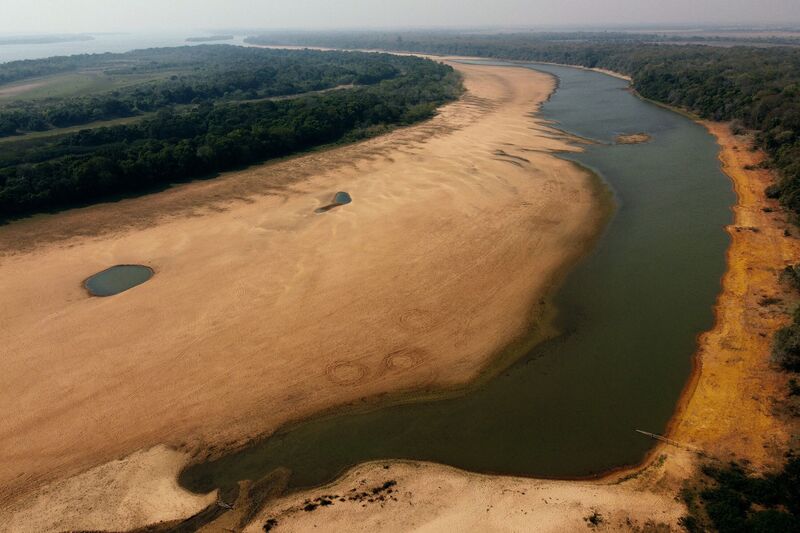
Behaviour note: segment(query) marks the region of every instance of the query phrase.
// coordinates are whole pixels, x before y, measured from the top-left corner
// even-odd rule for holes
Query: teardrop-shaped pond
[[[329,204],[322,207],[316,209],[314,213],[323,213],[328,211],[336,207],[347,204],[352,202],[352,199],[348,192],[340,191],[334,195],[333,201]]]

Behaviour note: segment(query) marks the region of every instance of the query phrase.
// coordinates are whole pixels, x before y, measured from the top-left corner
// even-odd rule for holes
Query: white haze
[[[0,33],[70,33],[74,32],[188,30],[227,28],[315,28],[486,27],[598,26],[651,24],[717,24],[756,25],[769,23],[787,25],[800,22],[800,0],[395,0],[391,1],[359,0],[0,0]]]

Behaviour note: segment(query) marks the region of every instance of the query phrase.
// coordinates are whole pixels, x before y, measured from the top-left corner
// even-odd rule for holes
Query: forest
[[[98,54],[13,62],[0,65],[0,83],[19,82],[33,77],[74,72],[104,76],[119,86],[110,91],[58,98],[16,99],[0,105],[0,137],[27,131],[39,131],[137,115],[175,105],[194,104],[220,100],[244,100],[296,94],[350,84],[370,84],[397,76],[406,62],[387,56],[380,58],[342,52],[293,51],[206,45],[142,50],[121,54]]]
[[[739,464],[707,464],[702,469],[702,476],[696,486],[685,487],[681,495],[689,511],[688,515],[682,519],[682,525],[689,533],[701,533],[705,531],[714,530],[724,533],[752,533],[795,532],[800,531],[800,457],[789,455],[779,471],[762,475],[755,475],[746,471]]]
[[[530,61],[541,61],[613,70],[630,76],[637,92],[646,98],[683,109],[707,119],[733,122],[734,128],[755,131],[758,146],[764,149],[781,178],[767,193],[779,199],[794,215],[800,215],[800,47],[786,46],[755,47],[751,46],[717,47],[713,46],[664,44],[671,40],[659,36],[609,32],[587,33],[536,33],[470,34],[450,32],[370,32],[288,33],[284,32],[249,38],[248,42],[267,44],[285,44],[409,51]]]
[[[154,82],[126,91],[97,94],[90,99],[106,102],[124,101],[141,111],[141,105],[154,112],[135,122],[73,131],[55,135],[8,138],[0,142],[0,211],[6,219],[37,212],[90,203],[114,195],[144,191],[178,181],[192,179],[331,143],[356,140],[386,131],[390,127],[409,124],[432,116],[437,106],[457,97],[461,90],[460,79],[449,66],[420,58],[353,52],[281,51],[220,46],[133,52],[131,57],[146,58],[144,68],[152,70],[190,63],[189,59],[202,63],[196,74]],[[353,87],[290,98],[269,97],[336,87],[352,83]],[[74,99],[46,101],[40,109],[59,109],[73,105]],[[87,56],[76,61],[85,67],[98,59]],[[75,64],[76,60],[66,58],[66,64]],[[9,64],[10,71],[20,66]]]

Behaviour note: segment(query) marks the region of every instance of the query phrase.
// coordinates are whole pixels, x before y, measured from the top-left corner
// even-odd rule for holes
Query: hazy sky
[[[483,26],[588,25],[658,23],[800,23],[800,0],[0,0],[0,33],[117,31],[178,29],[187,30],[242,27],[251,28],[296,28],[442,26]]]

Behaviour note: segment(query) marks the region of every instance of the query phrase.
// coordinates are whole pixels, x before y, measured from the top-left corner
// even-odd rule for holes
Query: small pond
[[[154,272],[150,267],[139,265],[116,265],[100,272],[86,279],[84,283],[85,287],[92,296],[99,296],[103,297],[117,294],[148,281],[153,276]]]

